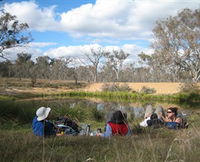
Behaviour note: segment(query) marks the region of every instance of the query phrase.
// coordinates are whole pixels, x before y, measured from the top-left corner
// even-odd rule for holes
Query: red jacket
[[[128,125],[126,124],[118,124],[110,122],[108,122],[108,125],[111,127],[112,131],[112,135],[120,135],[125,136],[128,132]]]

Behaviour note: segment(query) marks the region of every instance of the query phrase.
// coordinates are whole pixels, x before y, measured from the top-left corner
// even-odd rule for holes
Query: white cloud
[[[90,49],[96,49],[101,47],[100,45],[96,44],[92,44],[90,45],[71,46],[64,46],[48,50],[43,54],[54,58],[65,57],[80,57],[84,55],[86,53],[90,53]]]
[[[51,6],[47,8],[40,8],[35,2],[31,1],[24,1],[20,2],[15,2],[10,4],[6,3],[3,8],[4,8],[5,11],[17,16],[17,19],[21,22],[26,22],[29,26],[31,29],[39,31],[60,30],[59,29],[59,22],[56,22],[55,17],[56,15],[54,10],[56,6]]]
[[[23,46],[25,47],[16,47],[8,49],[5,50],[4,53],[6,56],[6,58],[12,61],[13,61],[17,58],[17,54],[20,53],[27,53],[32,55],[32,60],[34,60],[39,56],[43,55],[43,52],[38,48],[31,48],[27,46]]]
[[[50,46],[55,45],[57,45],[57,43],[53,42],[30,42],[30,43],[26,45],[29,47],[35,48],[33,47],[37,48]]]
[[[13,49],[8,49],[4,51],[7,56],[7,58],[11,60],[15,60],[17,58],[17,54],[20,53],[28,53],[32,55],[32,59],[34,60],[39,56],[48,56],[52,58],[70,57],[74,58],[77,62],[81,63],[80,60],[84,60],[85,58],[84,54],[89,54],[91,53],[91,49],[97,50],[100,48],[101,48],[106,51],[112,52],[114,50],[118,50],[122,49],[125,52],[130,54],[130,55],[126,61],[126,63],[128,63],[137,62],[138,58],[137,55],[143,51],[148,54],[151,54],[153,49],[145,48],[136,45],[130,44],[125,44],[121,46],[102,46],[98,44],[93,44],[74,46],[63,46],[55,48],[50,49],[44,52],[41,51],[39,47],[43,47],[47,45],[54,45],[54,43],[44,42],[33,42],[33,43],[28,45],[28,46],[12,48]]]
[[[125,51],[124,52],[131,54],[130,55],[128,58],[127,62],[133,62],[138,60],[137,55],[143,51],[149,54],[149,53],[153,52],[150,49],[141,47],[136,45],[130,44],[125,44],[121,46],[102,46],[98,44],[89,44],[91,45],[73,46],[64,46],[48,50],[43,54],[46,55],[50,57],[56,58],[63,57],[72,57],[76,59],[82,59],[84,58],[84,54],[89,54],[91,51],[91,49],[97,50],[95,49],[101,48],[105,50],[106,51],[112,52],[113,50],[117,50],[121,49]]]
[[[60,19],[56,20],[57,13],[55,11],[56,6],[51,6],[47,8],[41,8],[33,1],[29,1],[17,2],[9,4],[8,3],[4,5],[4,9],[9,12],[16,15],[20,20],[28,23],[32,29],[41,31],[45,31],[49,30],[54,31],[62,31],[70,33],[73,36],[83,36],[102,37],[106,37],[126,39],[142,39],[151,40],[151,31],[155,21],[159,19],[168,17],[168,16],[177,14],[177,12],[184,8],[189,8],[194,9],[199,7],[199,0],[133,0],[96,0],[96,4],[85,4],[77,8],[68,11],[64,11],[60,15]]]

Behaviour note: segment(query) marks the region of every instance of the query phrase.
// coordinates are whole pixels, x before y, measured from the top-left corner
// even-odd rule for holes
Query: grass
[[[58,94],[54,94],[54,96],[59,96],[64,97],[62,96],[75,97],[94,97],[111,100],[121,100],[134,102],[138,101],[143,102],[165,102],[172,103],[180,105],[184,105],[187,107],[196,105],[198,107],[200,104],[200,94],[196,93],[180,93],[172,95],[156,95],[140,93],[121,92],[88,92],[76,91],[73,91],[69,92],[65,92]]]
[[[52,88],[59,88],[63,87],[71,89],[82,88],[86,86],[87,85],[86,82],[80,81],[79,81],[76,85],[74,81],[58,80],[37,79],[37,81],[35,85],[35,87]],[[27,79],[23,78],[22,79],[16,78],[0,78],[0,87],[5,88],[17,87],[20,88],[31,88],[32,86],[31,79]]]
[[[116,100],[132,102],[134,101],[151,102],[159,101],[164,102],[168,101],[174,103],[195,104],[197,109],[200,98],[199,94],[187,93],[168,95],[163,95],[159,94],[153,95],[133,93],[123,92],[89,92],[77,91],[67,92],[43,93],[42,91],[35,93],[24,93],[22,88],[22,92],[12,95],[13,92],[6,94],[0,96],[0,151],[0,161],[41,161],[46,162],[57,161],[80,162],[84,161],[121,162],[130,162],[134,161],[139,162],[148,161],[157,162],[162,161],[166,162],[173,161],[189,161],[194,162],[199,161],[200,153],[200,114],[197,112],[193,113],[188,119],[190,125],[188,129],[176,130],[169,130],[164,128],[158,129],[143,129],[138,126],[138,121],[128,121],[133,131],[133,135],[129,137],[113,137],[109,139],[98,137],[78,136],[74,137],[68,136],[49,138],[44,139],[34,136],[31,131],[31,121],[37,108],[41,106],[51,106],[56,115],[62,115],[67,114],[73,119],[83,122],[90,123],[95,130],[98,127],[103,128],[104,122],[102,118],[104,116],[103,112],[96,111],[91,104],[89,109],[87,103],[78,104],[77,106],[71,109],[65,109],[70,107],[69,102],[64,102],[60,99],[55,102],[54,98],[67,97],[79,97],[80,100],[86,97],[95,97],[102,98],[106,100]],[[43,97],[42,100],[21,100],[21,98],[30,98],[32,97]],[[48,96],[52,98],[48,100],[45,100]]]
[[[31,83],[30,79],[24,79],[20,80],[16,78],[0,78],[0,94],[5,96],[9,96],[21,99],[37,97],[46,97],[51,96],[56,97],[60,96],[60,97],[64,96],[75,97],[96,97],[106,99],[127,100],[144,102],[148,101],[157,102],[167,102],[179,104],[186,104],[184,105],[191,104],[195,104],[199,105],[200,101],[200,93],[179,93],[182,83],[125,83],[129,87],[134,91],[132,92],[101,92],[102,87],[105,83],[101,83],[87,84],[84,82],[80,82],[77,84],[71,81],[53,80],[46,80],[42,79],[38,80],[35,88],[29,86]],[[139,93],[144,86],[154,90],[159,93],[151,94]],[[124,83],[118,83],[122,87]],[[113,83],[106,83],[109,85]],[[1,101],[2,96],[0,96]]]
[[[189,128],[175,131],[164,128],[157,129],[141,128],[137,125],[139,121],[130,121],[129,123],[133,131],[133,135],[129,137],[114,137],[107,139],[99,137],[79,136],[74,137],[70,136],[56,137],[48,138],[44,139],[33,135],[31,131],[31,120],[34,115],[36,108],[40,105],[49,106],[53,106],[53,112],[58,115],[68,113],[71,117],[76,118],[83,122],[90,123],[93,129],[99,127],[103,128],[104,122],[101,121],[102,112],[98,112],[93,109],[91,104],[91,109],[87,108],[87,103],[78,104],[77,106],[71,109],[65,109],[69,103],[61,100],[54,102],[54,100],[44,101],[33,100],[29,101],[5,100],[0,102],[0,122],[1,126],[0,137],[0,161],[42,161],[47,162],[62,161],[75,162],[73,161],[82,162],[83,161],[114,162],[151,161],[155,162],[163,161],[167,162],[172,161],[199,161],[200,143],[200,114],[197,112],[188,117],[188,121],[190,124]],[[55,107],[61,107],[57,111]]]
[[[185,130],[179,130],[177,131],[165,129],[161,129],[147,130],[129,137],[113,137],[109,139],[98,137],[78,136],[74,137],[68,136],[59,137],[43,139],[44,138],[35,137],[30,130],[20,130],[16,131],[10,130],[0,132],[0,147],[1,151],[0,153],[1,161],[24,161],[66,161],[71,162],[78,161],[82,162],[83,161],[117,161],[121,162],[128,161],[126,162],[139,161],[137,162],[146,161],[159,161],[199,161],[200,141],[199,127],[195,127],[193,123],[190,128]]]

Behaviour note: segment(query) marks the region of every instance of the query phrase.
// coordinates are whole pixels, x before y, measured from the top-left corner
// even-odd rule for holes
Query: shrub
[[[99,122],[103,122],[104,120],[105,113],[103,111],[97,110],[95,107],[92,111],[92,113],[94,120]]]
[[[130,92],[131,90],[131,88],[126,84],[121,85],[117,84],[104,84],[102,88],[103,91],[108,91],[112,92],[119,91]]]
[[[180,89],[181,92],[188,93],[200,93],[200,87],[196,84],[198,83],[194,83],[189,82],[182,84],[182,85]]]
[[[150,94],[156,93],[156,90],[153,88],[151,88],[143,86],[141,90],[141,93]]]

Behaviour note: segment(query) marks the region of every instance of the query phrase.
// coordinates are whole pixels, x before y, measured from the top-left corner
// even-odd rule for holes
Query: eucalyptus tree
[[[139,64],[143,66],[142,67],[146,69],[145,72],[148,68],[149,69],[149,73],[151,74],[148,79],[150,81],[158,82],[163,81],[170,81],[175,82],[173,81],[178,81],[178,76],[179,76],[177,67],[172,66],[168,66],[165,61],[166,61],[162,56],[158,54],[148,55],[143,52],[142,51],[139,55],[138,53],[139,59]],[[142,75],[141,72],[140,75]]]
[[[51,59],[51,67],[50,65],[51,74],[50,78],[53,79],[63,80],[67,79],[69,75],[69,71],[71,71],[69,67],[68,66],[70,62],[71,64],[72,60],[70,57],[67,57],[63,58]]]
[[[30,70],[32,67],[34,63],[33,62],[31,59],[32,55],[31,57],[31,54],[25,53],[18,53],[17,55],[17,59],[15,61],[15,65],[14,63],[15,69],[14,67],[15,71],[15,76],[19,77],[20,79],[23,78],[29,78],[30,76]]]
[[[153,30],[155,38],[153,45],[154,51],[153,57],[157,59],[159,58],[159,61],[164,60],[161,63],[167,67],[173,73],[179,74],[183,73],[187,73],[189,78],[196,82],[200,80],[200,20],[200,9],[192,10],[188,9],[184,9],[175,16],[173,17],[169,17],[164,20],[157,21],[155,26]]]
[[[91,71],[93,75],[93,81],[96,82],[97,82],[98,76],[98,70],[100,62],[103,61],[103,57],[109,53],[107,52],[102,48],[95,49],[91,48],[90,51],[90,53],[85,53],[85,55],[86,61],[90,63],[91,64],[90,68],[91,66]]]
[[[30,34],[24,35],[25,32],[28,28],[29,27],[27,23],[19,23],[19,22],[16,18],[16,16],[12,15],[9,13],[5,13],[4,11],[0,11],[0,58],[7,59],[7,55],[5,51],[14,47],[17,47],[22,46],[30,42],[31,41],[31,37]]]
[[[13,66],[12,62],[8,60],[7,60],[0,62],[0,77],[13,77],[13,75],[14,75],[11,67]]]
[[[49,79],[51,74],[50,65],[51,65],[51,61],[50,57],[46,56],[40,56],[36,58],[36,65],[35,63],[37,74],[37,78],[44,79]]]
[[[116,81],[119,81],[120,72],[122,72],[123,64],[126,59],[127,59],[130,54],[126,53],[121,49],[119,50],[113,50],[112,53],[111,53],[107,55],[106,54],[107,60],[108,65],[112,68],[115,73],[116,77]]]

